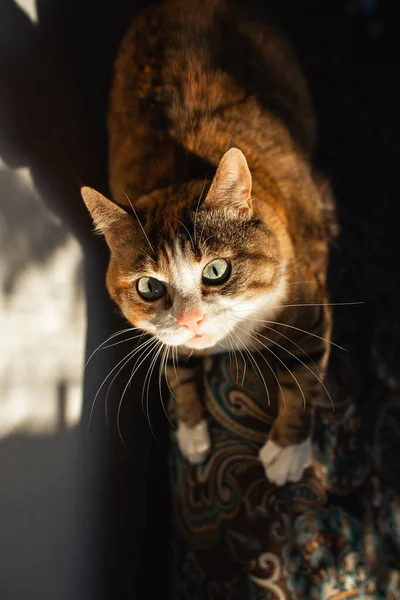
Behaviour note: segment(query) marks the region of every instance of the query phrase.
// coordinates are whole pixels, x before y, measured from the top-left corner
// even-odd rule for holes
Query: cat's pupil
[[[218,276],[218,271],[216,267],[214,265],[213,267],[213,271],[216,276]]]
[[[150,280],[148,280],[148,288],[150,293],[154,292],[153,291],[152,286]]]

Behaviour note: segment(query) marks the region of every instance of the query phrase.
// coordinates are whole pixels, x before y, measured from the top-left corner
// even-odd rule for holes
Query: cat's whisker
[[[361,305],[365,304],[365,301],[356,301],[352,302],[348,302],[326,303],[306,303],[296,304],[292,303],[283,305],[275,305],[270,308],[274,309],[279,308],[304,307],[314,307],[323,306],[321,307],[330,306],[348,306]]]
[[[286,411],[288,410],[287,406],[286,397],[283,390],[282,386],[277,375],[276,374],[274,369],[260,350],[259,351],[253,343],[252,346],[254,350],[258,352],[270,370],[280,390],[283,401],[284,406]]]
[[[154,257],[154,253],[155,255],[154,249],[150,241],[142,224],[132,203],[125,190],[123,190],[123,192],[130,205],[136,219],[145,237]]]
[[[150,404],[149,399],[151,379],[152,376],[159,357],[163,349],[163,345],[160,341],[160,345],[157,350],[153,358],[152,358],[150,366],[146,375],[147,382],[147,386],[146,403],[145,402],[146,410],[146,414],[151,432],[152,432],[153,437],[157,443],[159,443],[154,433],[153,428],[151,424],[150,411]],[[142,395],[145,389],[145,385],[144,384]]]
[[[135,348],[124,357],[115,365],[104,379],[102,383],[99,387],[93,400],[88,422],[87,431],[89,430],[93,413],[94,408],[98,397],[101,390],[109,378],[112,374],[119,366],[123,362],[128,359],[128,361],[138,352],[146,345],[152,341],[151,339],[144,342],[137,348]]]
[[[303,399],[303,403],[304,409],[306,406],[306,400],[305,395],[301,386],[298,380],[294,374],[284,362],[277,354],[273,352],[273,350],[266,345],[262,343],[259,339],[254,336],[250,336],[264,348],[270,352],[280,364],[284,367],[294,380],[299,389]],[[266,339],[271,342],[268,337],[264,339]],[[261,335],[256,332],[255,331],[256,335]],[[277,345],[282,348],[279,344],[275,344]],[[285,408],[286,406],[286,400],[285,402]],[[282,392],[282,387],[281,390]]]
[[[274,370],[266,359],[259,350],[259,349],[256,348],[254,344],[252,344],[254,351],[258,352],[266,363],[273,375],[277,383],[281,390],[283,397],[284,397],[283,391],[281,387],[280,383],[274,371]],[[248,333],[251,335],[249,332],[247,332],[239,327],[237,328],[243,332]],[[235,335],[239,340],[239,336],[234,332],[231,333],[235,333]],[[252,335],[251,337],[257,341]],[[286,403],[284,399],[285,405],[286,407]]]
[[[241,383],[241,387],[243,387],[245,379],[247,364],[244,356],[237,341],[236,343],[232,336],[232,343],[234,343],[237,349],[240,354],[243,361],[243,366],[244,364],[242,379]],[[229,335],[229,337],[233,335],[233,331],[231,331]]]
[[[229,339],[229,336],[225,338],[225,340],[228,346],[229,351],[229,355],[230,355],[232,351],[236,364],[236,383],[238,383],[239,377],[239,369],[237,357],[232,344],[231,343],[232,340]]]
[[[298,344],[288,336],[287,336],[281,332],[266,325],[263,326],[270,331],[277,333],[281,336],[283,337],[294,345],[295,345],[297,349],[299,349],[304,356],[307,357],[315,368],[317,372],[319,372],[319,368],[318,367],[315,363],[313,359],[309,356],[309,354],[304,351],[299,344]]]
[[[176,381],[178,385],[179,388],[180,384],[180,383],[177,371],[176,366],[178,363],[178,352],[177,347],[173,347],[172,354],[172,358],[174,373]]]
[[[180,221],[179,219],[175,218],[175,219],[186,231],[190,239],[193,251],[194,251],[195,253],[196,249],[193,238],[185,224]]]
[[[303,254],[291,260],[286,263],[286,266],[288,266],[297,262],[301,260],[305,255],[305,253],[303,253]]]
[[[108,427],[109,423],[108,416],[108,397],[114,382],[117,378],[118,376],[135,355],[133,352],[122,365],[115,374],[108,385],[106,393],[106,396],[104,400],[104,415],[107,427]]]
[[[348,302],[326,303],[308,303],[296,304],[292,303],[283,305],[278,305],[270,306],[271,310],[279,308],[305,307],[332,306],[348,306],[361,305],[365,304],[365,301],[355,301],[353,302]],[[229,308],[232,308],[238,304],[239,304],[243,301],[240,301]],[[247,312],[249,309],[245,309],[242,311],[237,312]]]
[[[269,407],[271,403],[269,391],[263,375],[255,359],[250,352],[246,347],[243,348],[244,352],[248,355],[250,361],[254,366],[256,370],[258,375],[263,383],[264,387],[266,391],[268,403]],[[236,333],[233,330],[231,333],[238,337]],[[240,342],[239,338],[238,339]]]
[[[161,360],[161,363],[159,371],[159,387],[160,399],[163,410],[166,417],[171,427],[174,429],[176,428],[169,418],[168,411],[165,406],[163,402],[162,391],[162,378],[163,374],[169,392],[173,398],[177,401],[175,396],[170,388],[167,376],[166,367],[167,362],[169,354],[171,347],[165,345],[163,356]]]
[[[274,356],[274,358],[282,364],[292,377],[296,383],[298,387],[303,398],[303,404],[305,408],[306,402],[305,396],[300,384],[295,376],[291,370],[285,364],[271,349],[261,342],[253,335],[249,334],[255,341],[259,343]],[[287,410],[286,398],[279,380],[274,370],[260,351],[254,344],[252,344],[253,348],[261,355],[270,369],[278,385],[281,392],[285,408]],[[242,330],[241,331],[245,332],[245,330],[238,328]]]
[[[214,238],[216,237],[213,235],[211,235],[209,236],[203,241],[200,241],[202,242],[200,243],[205,245],[208,241],[209,239]]]
[[[106,343],[112,339],[113,339],[119,335],[132,331],[136,330],[135,329],[134,327],[130,327],[123,330],[116,332],[111,335],[98,346],[91,354],[87,360],[83,368],[85,370],[90,361],[99,349],[103,347]]]
[[[104,404],[105,424],[106,422],[107,427],[109,426],[108,409],[108,401],[109,393],[114,382],[123,369],[128,365],[130,361],[133,357],[133,355],[132,355],[127,358],[127,359],[117,371],[116,373],[110,382],[107,388]]]
[[[243,361],[243,371],[242,380],[240,385],[243,387],[244,383],[246,368],[246,362],[242,352],[237,342],[234,340],[233,335],[233,331],[231,330],[227,332],[226,340],[227,344],[230,340],[231,343],[233,348],[237,350],[240,354]],[[237,367],[237,383],[239,384],[238,378],[239,379],[238,373],[239,375],[238,363],[236,355],[236,351],[234,349]]]
[[[197,242],[196,237],[197,223],[197,219],[198,211],[203,195],[207,181],[207,176],[206,174],[204,181],[202,189],[196,206],[194,217],[194,240],[196,244]]]
[[[286,348],[276,342],[272,342],[269,338],[259,333],[255,334],[259,336],[276,345],[287,353],[301,364],[315,377],[322,387],[327,395],[330,401],[333,411],[335,411],[334,404],[329,392],[319,376],[305,363],[298,357],[291,352]],[[258,339],[257,341],[263,345]]]
[[[249,349],[246,348],[246,352],[250,360],[256,369],[264,385],[265,391],[266,389],[267,399],[267,403],[269,407],[271,404],[271,400],[269,390],[264,377],[258,364],[254,357],[249,350]]]
[[[306,307],[329,306],[346,306],[361,305],[365,304],[365,301],[355,301],[353,302],[348,302],[326,303],[313,303],[295,304],[291,304],[276,306],[274,308],[298,307]]]
[[[143,337],[145,335],[146,335],[144,332],[140,334],[117,342],[116,342],[103,347],[102,349],[107,349],[117,345]]]
[[[236,381],[238,384],[239,378],[239,365],[237,357],[235,350],[235,348],[232,341],[232,349],[234,357],[236,364]]]
[[[226,342],[228,346],[231,350],[235,360],[236,366],[236,382],[238,385],[239,381],[239,366],[237,357],[235,349],[235,346],[231,337],[230,332],[231,332],[230,327],[226,327],[225,330],[222,330],[222,335]]]
[[[243,304],[243,298],[240,298],[238,301],[233,304],[229,306],[229,310],[231,310],[237,306]],[[244,309],[240,311],[237,312],[246,312],[249,314],[251,314],[251,309],[250,309],[246,308],[248,309]],[[271,307],[272,309],[275,307]]]
[[[231,350],[229,346],[227,346],[228,354],[229,356],[230,366],[231,368],[232,360]]]
[[[304,351],[299,344],[298,344],[293,340],[278,330],[273,328],[269,326],[264,323],[264,327],[269,330],[280,335],[290,342],[300,350],[304,355],[304,356],[308,358],[317,371],[319,371],[319,369],[313,360],[309,355],[309,354]],[[237,321],[240,322],[240,319],[237,319]],[[234,316],[233,319],[236,319]],[[256,333],[258,332],[253,332]]]
[[[146,389],[147,385],[147,399],[149,392],[150,380],[149,376],[154,361],[156,361],[163,344],[158,340],[154,347],[155,351],[157,348],[157,352],[150,362],[149,366],[147,370],[146,375],[143,382],[142,389],[141,400],[141,404],[142,410],[147,418],[147,414],[146,407],[147,405],[145,401]]]
[[[156,348],[159,342],[153,339],[151,341],[155,341],[155,345],[151,345],[150,350],[147,351],[144,356],[140,361],[135,367],[132,372],[124,389],[121,396],[118,407],[116,420],[117,424],[117,430],[122,443],[128,452],[129,454],[129,450],[123,438],[122,433],[120,427],[120,419],[121,411],[123,400],[127,391],[127,390],[130,385],[133,378],[137,371],[146,359],[146,358],[152,354]]]
[[[242,317],[243,320],[248,320],[259,323],[265,324],[276,325],[290,328],[311,336],[321,340],[345,352],[348,352],[348,350],[326,338],[323,337],[308,331],[289,324],[270,320],[266,320],[256,319],[249,317]]]
[[[157,364],[160,354],[164,349],[163,344],[158,351],[154,361],[153,360],[153,365],[149,379],[147,397],[146,402],[147,410],[147,414],[150,430],[155,441],[159,446],[159,442],[156,437],[151,423],[150,414],[150,401],[149,395],[151,378],[153,374],[155,367]],[[161,404],[165,413],[164,406],[162,400],[161,379],[160,372],[161,374],[160,367],[159,363],[159,384],[158,382],[159,388],[160,398]],[[162,363],[162,357],[161,360]]]
[[[133,353],[130,357],[118,370],[110,382],[107,389],[105,399],[105,418],[107,427],[109,423],[108,418],[108,400],[110,391],[113,384],[116,379],[121,372],[134,356],[147,346],[144,343],[138,347],[137,346],[133,349]],[[147,341],[151,342],[151,338]]]
[[[204,221],[203,224],[202,229],[200,235],[199,246],[201,246],[203,242],[203,235],[205,227],[206,221]]]

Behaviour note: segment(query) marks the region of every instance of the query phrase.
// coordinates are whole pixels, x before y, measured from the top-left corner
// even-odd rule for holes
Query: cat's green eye
[[[151,277],[143,277],[138,280],[137,285],[137,290],[140,296],[144,299],[148,301],[154,301],[159,299],[163,297],[166,293],[166,289],[163,283],[156,279]]]
[[[211,285],[220,285],[226,281],[230,277],[231,271],[231,266],[229,262],[225,259],[215,259],[206,265],[203,271],[202,278],[204,284]]]

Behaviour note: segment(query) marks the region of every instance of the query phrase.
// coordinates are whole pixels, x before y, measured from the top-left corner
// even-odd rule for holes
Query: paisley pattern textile
[[[400,422],[400,397],[382,403],[374,426],[364,422],[362,411],[352,401],[340,402],[336,412],[316,411],[315,419],[314,462],[300,482],[278,487],[268,481],[257,455],[276,414],[276,381],[269,366],[265,364],[254,369],[240,361],[221,355],[210,359],[205,377],[205,400],[213,448],[208,460],[200,466],[190,466],[180,455],[174,436],[171,445],[170,470],[174,500],[174,517],[175,597],[190,600],[220,600],[224,599],[285,600],[400,599],[400,489],[396,487],[400,460],[391,455],[399,438],[396,428]]]

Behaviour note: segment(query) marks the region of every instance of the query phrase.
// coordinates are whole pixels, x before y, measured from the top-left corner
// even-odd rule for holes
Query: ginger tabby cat
[[[279,485],[299,479],[311,460],[312,405],[329,403],[321,385],[328,359],[331,318],[326,291],[327,235],[322,194],[312,174],[310,158],[314,142],[313,115],[305,82],[287,43],[274,30],[245,15],[244,8],[223,0],[169,0],[151,7],[135,18],[123,41],[116,62],[108,119],[110,188],[113,202],[87,186],[80,191],[99,232],[103,233],[111,251],[106,286],[128,321],[189,360],[181,362],[178,371],[169,368],[168,378],[176,396],[178,421],[177,439],[182,453],[193,465],[204,460],[211,447],[199,386],[201,381],[202,356],[226,351],[232,347],[274,358],[279,392],[279,414],[259,455],[269,479]]]

